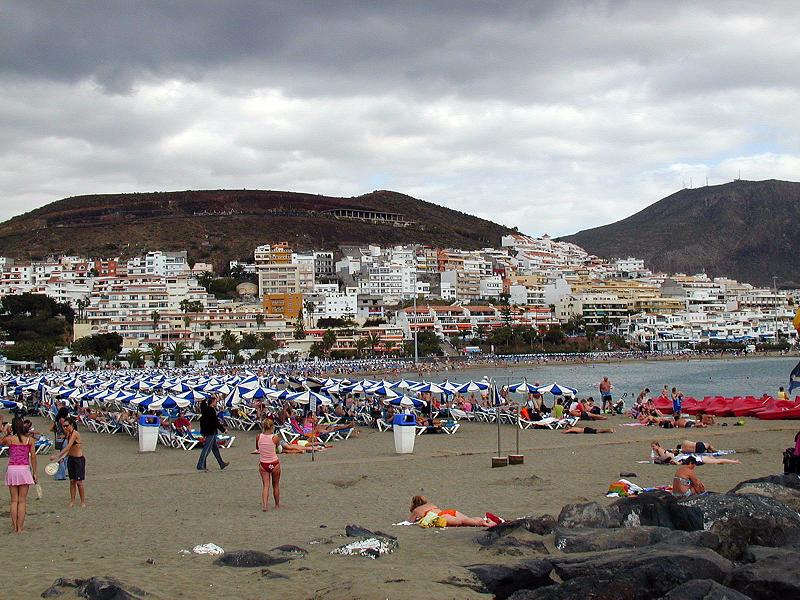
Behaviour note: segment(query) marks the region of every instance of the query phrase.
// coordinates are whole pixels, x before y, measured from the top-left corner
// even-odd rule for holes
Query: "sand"
[[[340,443],[311,462],[310,456],[282,456],[282,509],[261,513],[257,457],[249,454],[256,434],[237,432],[236,443],[223,456],[233,464],[221,472],[211,457],[207,474],[194,470],[198,453],[159,447],[155,454],[138,455],[135,438],[82,431],[87,459],[88,507],[67,509],[68,485],[43,476],[44,499],[30,501],[25,534],[11,535],[7,507],[3,506],[4,587],[20,598],[36,598],[59,577],[112,576],[152,593],[155,598],[400,598],[488,598],[469,589],[439,583],[451,576],[465,577],[463,565],[504,560],[478,550],[475,529],[424,530],[417,527],[395,527],[391,524],[406,518],[411,495],[424,493],[443,508],[456,508],[472,516],[488,511],[507,517],[558,513],[564,503],[589,501],[610,502],[603,494],[622,471],[635,471],[639,485],[669,484],[675,467],[636,463],[649,457],[648,441],[656,438],[673,446],[684,435],[736,450],[743,465],[707,465],[698,472],[709,490],[726,491],[741,480],[782,472],[781,450],[791,444],[798,423],[747,419],[744,427],[730,427],[683,431],[619,426],[626,418],[615,417],[609,421],[618,431],[612,435],[565,435],[550,431],[520,431],[524,465],[491,470],[490,457],[496,453],[496,425],[465,423],[455,435],[424,435],[417,438],[414,455],[394,455],[392,434],[365,429],[360,436]],[[286,543],[307,548],[309,557],[269,568],[285,578],[264,578],[260,568],[240,569],[216,566],[210,556],[184,555],[180,551],[210,541],[228,550],[251,549],[266,551]],[[330,550],[346,542],[342,535],[348,522],[389,532],[399,537],[399,551],[379,559],[329,555]],[[514,451],[515,428],[502,426],[504,452]],[[47,460],[40,456],[40,474]]]

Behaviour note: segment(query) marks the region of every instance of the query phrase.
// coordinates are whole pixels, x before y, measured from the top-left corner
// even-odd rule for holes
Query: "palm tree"
[[[376,351],[376,347],[380,344],[381,340],[381,335],[377,332],[370,332],[367,337],[367,342],[370,347],[372,355],[375,356]]]
[[[260,329],[264,322],[265,318],[263,313],[259,312],[260,313],[257,313],[255,317],[255,321],[257,326],[257,329]]]
[[[315,303],[309,300],[303,301],[303,306],[306,318],[309,319],[309,327],[313,327],[314,323],[313,322],[313,311],[315,307]],[[301,337],[296,339],[302,339]]]
[[[216,344],[210,337],[205,337],[200,343],[200,344],[204,349],[209,350],[213,349]]]
[[[157,330],[158,324],[161,319],[161,314],[157,311],[153,311],[150,316],[153,327],[154,333],[158,331]]]
[[[85,315],[85,310],[90,304],[89,298],[80,298],[75,301],[78,314],[78,318],[82,320]]]
[[[126,355],[125,359],[128,363],[131,368],[139,368],[143,365],[144,361],[144,356],[140,349],[133,349]]]
[[[171,345],[169,349],[169,353],[171,354],[176,367],[182,366],[184,358],[184,354],[188,349],[186,344],[178,341]]]
[[[225,350],[216,350],[218,351],[214,351],[212,355],[217,363],[220,363],[227,358],[228,354],[229,353]]]
[[[159,367],[162,358],[164,354],[164,348],[159,344],[150,344],[150,354],[156,368]]]
[[[367,341],[363,338],[359,338],[356,342],[356,347],[357,357],[362,358],[364,351],[368,345]]]
[[[192,360],[196,363],[204,359],[205,355],[205,353],[201,350],[196,350],[192,352]]]

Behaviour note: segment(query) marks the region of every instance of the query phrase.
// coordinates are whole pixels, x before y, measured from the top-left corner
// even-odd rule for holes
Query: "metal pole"
[[[413,332],[414,340],[414,362],[415,368],[418,364],[418,324],[420,323],[416,322],[417,318],[417,297],[415,293],[413,300],[414,315],[415,323],[415,327]]]
[[[492,385],[495,408],[496,413],[497,433],[497,438],[498,448],[497,457],[501,456],[501,440],[500,417],[500,405],[495,381],[492,379],[491,381]]]

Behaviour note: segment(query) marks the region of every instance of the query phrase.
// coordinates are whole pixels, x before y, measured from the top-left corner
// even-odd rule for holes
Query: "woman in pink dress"
[[[2,444],[9,447],[9,458],[6,478],[6,482],[10,492],[10,510],[13,532],[18,533],[23,531],[26,512],[29,487],[37,482],[36,454],[34,445],[36,440],[29,436],[22,419],[18,417],[12,420],[12,434],[3,438]]]

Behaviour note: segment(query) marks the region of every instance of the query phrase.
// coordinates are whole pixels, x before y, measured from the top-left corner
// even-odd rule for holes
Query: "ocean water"
[[[580,396],[592,395],[598,400],[598,385],[604,376],[608,376],[614,386],[613,394],[616,399],[627,392],[628,398],[635,396],[647,386],[655,398],[664,386],[676,387],[686,395],[701,398],[712,395],[734,396],[752,395],[758,397],[767,394],[774,396],[781,385],[788,389],[789,374],[799,360],[796,356],[778,358],[752,358],[701,360],[668,360],[597,364],[523,366],[498,369],[475,369],[423,374],[426,380],[438,382],[446,379],[461,382],[471,379],[478,380],[485,376],[494,377],[499,386],[519,382],[526,378],[530,382],[539,382],[543,385],[555,382],[577,388]],[[402,377],[418,379],[417,373],[405,373]]]

